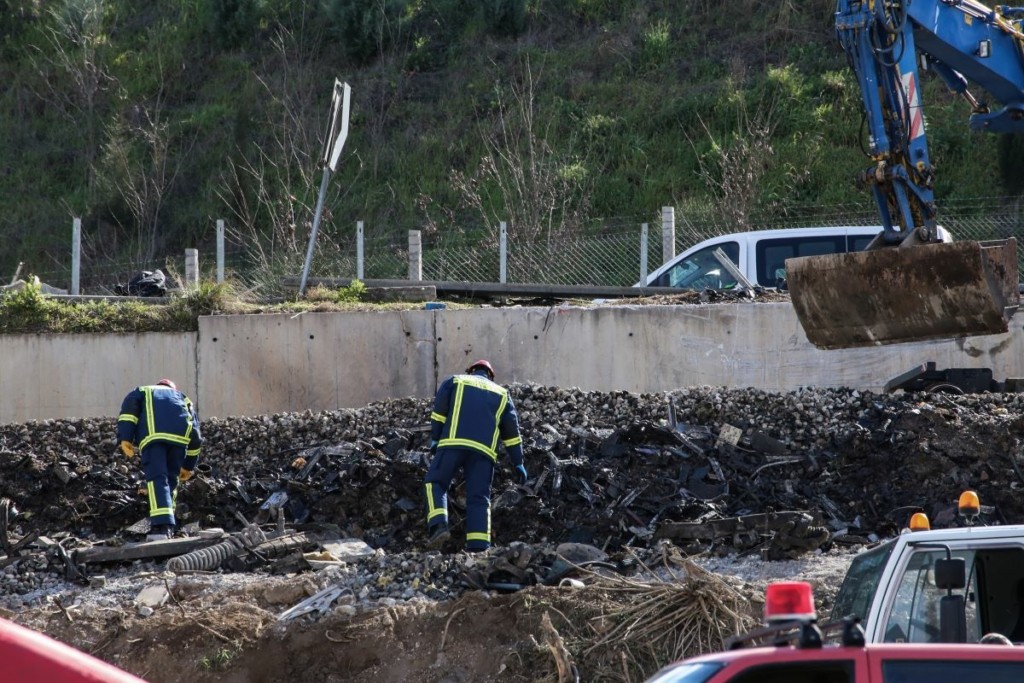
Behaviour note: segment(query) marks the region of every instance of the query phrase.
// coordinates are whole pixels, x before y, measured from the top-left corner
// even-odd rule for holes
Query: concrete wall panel
[[[362,406],[371,402],[396,397],[430,395],[434,386],[433,314],[427,311],[383,312],[362,312],[216,316],[201,318],[198,350],[203,414],[222,416],[265,414],[307,410],[328,410]]]
[[[169,376],[196,401],[201,416],[257,415],[291,411],[339,409],[397,397],[431,398],[441,378],[463,370],[476,358],[487,358],[495,365],[500,383],[524,382],[607,391],[656,392],[697,385],[749,387],[780,391],[809,386],[880,390],[886,381],[923,362],[934,361],[941,367],[990,367],[998,380],[1024,376],[1024,313],[1007,334],[836,351],[816,350],[806,339],[789,303],[692,306],[612,306],[596,308],[550,307],[215,316],[200,319],[200,332],[127,335],[0,335],[0,423],[37,419],[115,415],[124,395],[131,387]]]
[[[501,382],[531,382],[548,385],[575,386],[585,390],[665,391],[685,386],[704,385],[750,387],[783,392],[804,386],[839,387],[880,391],[886,381],[919,364],[933,359],[940,367],[991,367],[997,379],[1024,377],[1024,335],[1019,324],[1008,334],[853,349],[824,351],[814,348],[807,340],[789,303],[692,306],[629,306],[586,309],[565,307],[494,309],[479,311],[439,311],[437,324],[439,377],[463,370],[472,359],[485,356],[495,364]]]
[[[193,399],[197,395],[196,378],[196,335],[192,333],[148,333],[141,334],[0,335],[0,385],[3,389],[3,397],[0,401],[0,423],[6,424],[53,418],[116,416],[125,395],[135,386],[155,382],[164,377],[170,378]]]

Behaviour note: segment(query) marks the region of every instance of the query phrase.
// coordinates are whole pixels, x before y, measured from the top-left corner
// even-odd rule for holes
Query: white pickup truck
[[[861,617],[867,642],[977,642],[985,633],[1000,633],[1015,642],[1024,642],[1024,525],[977,526],[932,530],[910,530],[859,555],[852,562],[837,596],[832,615],[834,619],[850,616]],[[980,506],[974,492],[964,492],[959,506],[976,514]],[[947,556],[954,560],[954,578],[949,580]],[[910,525],[917,528],[927,527],[927,519]],[[943,621],[957,620],[959,625],[943,627]]]

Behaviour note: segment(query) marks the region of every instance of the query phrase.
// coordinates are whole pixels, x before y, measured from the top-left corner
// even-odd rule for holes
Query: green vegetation
[[[24,260],[27,272],[67,277],[71,218],[83,218],[83,273],[127,274],[161,264],[190,246],[212,254],[215,219],[227,220],[230,244],[242,253],[235,273],[245,291],[272,292],[281,274],[295,274],[302,262],[320,180],[319,160],[333,79],[347,80],[354,89],[350,136],[326,202],[315,268],[326,275],[351,248],[355,220],[365,221],[367,238],[400,236],[413,227],[449,244],[507,219],[513,241],[591,230],[605,221],[650,222],[664,204],[685,208],[691,217],[716,216],[739,224],[785,220],[798,207],[870,202],[852,179],[864,165],[859,90],[833,37],[833,0],[711,2],[702,0],[174,0],[150,4],[126,0],[0,0],[0,236],[0,276]],[[966,105],[949,97],[931,76],[924,88],[939,197],[955,200],[1022,192],[1020,165],[1011,163],[1020,146],[968,130]],[[218,304],[216,292],[176,305],[178,317]]]
[[[222,671],[228,668],[232,661],[240,650],[224,647],[217,650],[211,654],[202,658],[199,662],[199,669],[206,671]]]
[[[197,318],[186,320],[172,313],[180,308],[176,305],[155,305],[132,301],[111,303],[100,301],[71,304],[48,297],[42,294],[38,285],[29,284],[19,290],[0,293],[0,333],[35,333],[40,332],[63,333],[113,332],[133,333],[138,332],[194,330],[198,329]]]
[[[348,287],[340,288],[337,292],[336,299],[337,303],[355,303],[361,301],[366,292],[366,287],[364,283],[358,280],[353,280]]]
[[[367,290],[365,284],[357,280],[346,287],[334,289],[318,286],[309,289],[302,300],[288,300],[270,304],[253,302],[246,292],[240,292],[236,285],[224,283],[201,282],[196,290],[174,290],[169,300],[119,299],[75,301],[44,296],[38,283],[30,283],[19,289],[0,290],[0,334],[43,333],[120,333],[197,331],[199,316],[222,314],[327,312],[383,310],[420,310],[425,306],[421,303],[373,303],[365,301]],[[469,307],[470,304],[449,303],[448,308]]]

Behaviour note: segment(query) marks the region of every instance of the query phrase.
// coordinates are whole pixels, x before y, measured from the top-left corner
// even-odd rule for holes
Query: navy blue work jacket
[[[446,379],[437,391],[431,416],[432,438],[438,442],[438,448],[456,447],[476,450],[497,461],[499,441],[504,446],[511,461],[517,466],[523,463],[522,440],[519,429],[518,417],[512,400],[505,388],[481,375],[469,375],[459,374]]]

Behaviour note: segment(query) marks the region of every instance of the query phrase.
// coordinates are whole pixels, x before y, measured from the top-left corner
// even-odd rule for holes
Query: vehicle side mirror
[[[945,559],[936,559],[934,566],[934,576],[936,587],[942,590],[950,590],[963,589],[966,585],[966,561],[962,558],[947,558]]]
[[[939,641],[946,643],[965,643],[967,639],[966,614],[964,597],[960,595],[947,595],[940,598],[939,613]]]

